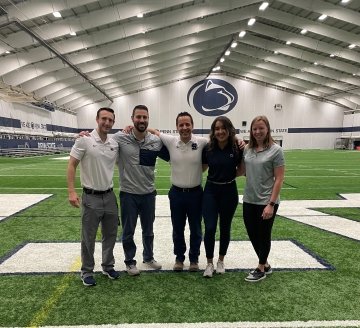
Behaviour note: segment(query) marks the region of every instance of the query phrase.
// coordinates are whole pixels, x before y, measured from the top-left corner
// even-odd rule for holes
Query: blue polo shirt
[[[209,144],[203,149],[202,158],[202,163],[208,165],[208,174],[207,178],[209,181],[221,183],[230,182],[236,178],[236,170],[241,161],[243,152],[237,145],[233,148],[231,144],[226,145],[225,149],[220,149],[216,144],[213,149],[209,150]]]

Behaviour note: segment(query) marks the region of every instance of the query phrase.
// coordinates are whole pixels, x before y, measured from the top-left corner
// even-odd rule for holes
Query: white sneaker
[[[127,265],[126,268],[127,273],[131,276],[136,276],[140,274],[140,272],[137,268],[135,264],[129,264],[131,265]]]
[[[224,274],[225,272],[224,262],[219,260],[217,263],[216,272],[218,274]]]
[[[146,267],[151,268],[149,269],[159,270],[163,267],[162,266],[160,263],[153,259],[153,260],[145,262],[144,260],[143,264],[144,263]]]
[[[203,277],[210,278],[213,276],[214,269],[214,265],[211,263],[207,263],[206,269],[205,270],[203,274]]]

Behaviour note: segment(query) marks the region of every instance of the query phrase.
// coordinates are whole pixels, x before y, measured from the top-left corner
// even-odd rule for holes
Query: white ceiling
[[[226,60],[220,64],[220,73],[276,87],[342,105],[345,110],[360,108],[360,0],[352,0],[345,5],[339,0],[270,0],[268,8],[264,11],[258,10],[263,1],[247,0],[145,0],[141,1],[131,0],[48,0],[0,0],[0,99],[16,102],[40,102],[75,111],[82,106],[195,76],[205,78],[219,63],[220,57]],[[53,11],[59,11],[63,17],[54,18]],[[250,18],[257,19],[253,26],[247,25]],[[317,20],[322,13],[328,16],[324,21]],[[247,31],[242,39],[238,35],[240,31]],[[231,50],[230,56],[223,55],[227,49]],[[238,42],[235,48],[230,47],[233,41]],[[349,49],[349,44],[356,44],[355,48]],[[69,32],[75,32],[77,36],[71,36]],[[306,28],[307,34],[299,33]],[[136,17],[142,12],[143,18]]]

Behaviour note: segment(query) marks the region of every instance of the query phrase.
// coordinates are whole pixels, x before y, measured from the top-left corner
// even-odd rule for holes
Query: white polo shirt
[[[177,187],[186,188],[192,188],[201,185],[202,179],[202,151],[208,142],[207,138],[192,135],[191,140],[186,144],[180,140],[180,136],[174,136],[161,133],[160,138],[165,146],[167,147],[170,155],[171,175],[171,183]]]
[[[105,142],[102,141],[96,130],[92,130],[89,137],[82,137],[77,139],[71,150],[70,155],[80,161],[80,179],[82,187],[102,191],[107,190],[113,187],[113,177],[115,164],[117,159],[119,146],[118,143],[108,136]]]

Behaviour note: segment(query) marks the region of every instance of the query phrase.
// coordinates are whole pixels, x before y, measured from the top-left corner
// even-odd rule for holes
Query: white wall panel
[[[309,98],[275,89],[271,87],[266,87],[244,80],[218,75],[214,75],[209,77],[225,80],[234,86],[238,94],[238,102],[234,109],[226,114],[240,131],[240,137],[248,138],[251,121],[255,116],[265,114],[269,119],[273,132],[273,136],[283,139],[283,145],[285,149],[313,149],[317,148],[326,149],[332,149],[336,138],[340,136],[341,132],[319,132],[319,128],[342,128],[344,119],[343,108],[327,103],[316,101]],[[116,112],[116,119],[115,128],[121,128],[131,123],[130,115],[135,104],[145,104],[150,110],[150,126],[162,130],[174,130],[176,115],[182,111],[188,111],[193,115],[195,129],[209,129],[214,117],[202,115],[188,105],[186,97],[189,90],[195,83],[201,80],[200,77],[181,81],[118,98],[110,105]],[[91,128],[95,126],[96,110],[107,103],[88,106],[78,111],[78,120],[79,128]],[[304,129],[314,129],[318,132],[304,131],[300,133],[290,133],[293,128]],[[274,104],[282,104],[282,110],[274,110]],[[242,127],[242,120],[247,122],[246,127]]]

